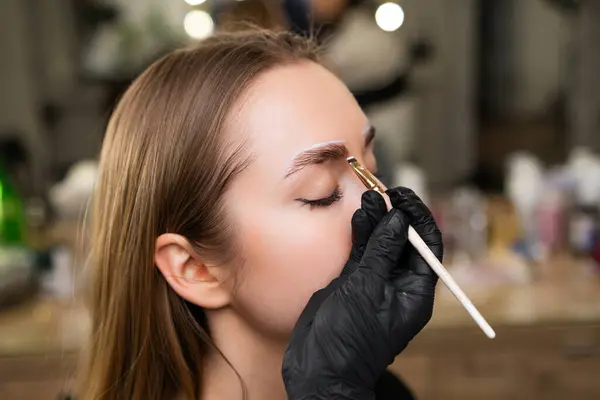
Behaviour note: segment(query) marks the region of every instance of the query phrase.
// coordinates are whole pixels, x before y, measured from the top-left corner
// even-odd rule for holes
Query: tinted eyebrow
[[[349,154],[345,145],[341,143],[330,143],[325,145],[308,149],[298,154],[292,161],[291,165],[286,171],[284,179],[308,166],[324,163],[328,161],[333,161],[347,158]]]

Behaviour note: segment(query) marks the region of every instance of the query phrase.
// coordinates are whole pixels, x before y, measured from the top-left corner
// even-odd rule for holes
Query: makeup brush
[[[408,233],[408,240],[438,276],[456,298],[462,305],[488,338],[493,339],[496,335],[493,329],[481,314],[463,291],[412,226],[409,226]],[[350,166],[366,187],[370,190],[374,190],[387,197],[384,186],[375,176],[357,161],[355,157],[349,157],[347,160]]]

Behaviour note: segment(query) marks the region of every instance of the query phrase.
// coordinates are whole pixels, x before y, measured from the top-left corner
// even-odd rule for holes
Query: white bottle
[[[393,187],[401,186],[409,188],[417,194],[425,204],[429,204],[429,194],[428,196],[426,177],[422,169],[415,165],[410,163],[403,163],[397,165],[394,170]]]
[[[460,187],[453,192],[451,199],[452,212],[454,217],[452,231],[455,236],[457,250],[470,260],[475,260],[482,259],[487,254],[488,234],[488,222],[486,205],[485,200],[480,192],[476,189],[468,187]]]
[[[520,224],[530,255],[535,259],[540,259],[544,256],[540,247],[539,226],[537,219],[537,207],[544,189],[544,168],[538,159],[531,154],[523,152],[511,155],[508,160],[505,190],[507,195],[515,206]]]

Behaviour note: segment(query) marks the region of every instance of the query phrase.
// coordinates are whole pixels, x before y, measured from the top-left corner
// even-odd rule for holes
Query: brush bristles
[[[356,158],[352,156],[347,158],[347,162],[350,164],[356,162],[357,162]]]

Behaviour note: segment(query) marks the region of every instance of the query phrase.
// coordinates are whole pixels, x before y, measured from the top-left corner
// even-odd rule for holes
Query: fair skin
[[[311,295],[339,275],[348,257],[351,244],[351,216],[360,205],[360,198],[365,189],[344,160],[352,155],[374,172],[376,166],[367,118],[343,83],[323,67],[307,61],[273,69],[261,75],[232,112],[227,131],[245,140],[253,161],[233,182],[224,199],[228,217],[235,227],[235,240],[238,245],[237,260],[228,265],[216,265],[196,254],[184,238],[174,234],[163,234],[156,241],[156,264],[174,290],[185,299],[205,309],[215,344],[239,373],[246,386],[249,399],[285,399],[285,392],[281,378],[281,364],[284,351],[295,323]],[[206,360],[202,399],[242,398],[236,374],[219,355],[214,354]],[[329,149],[331,159],[319,164],[310,164],[316,157],[325,160],[323,149]],[[306,201],[320,200],[322,204],[310,206]],[[308,165],[298,165],[308,159]]]

